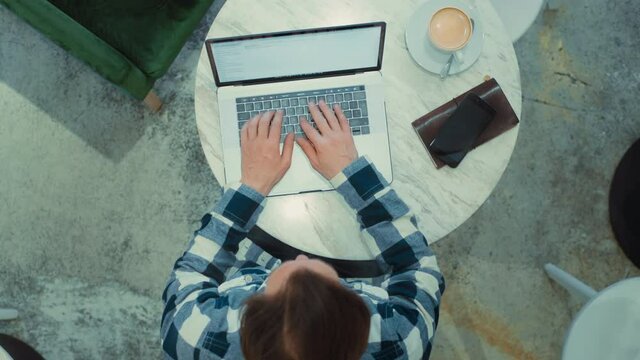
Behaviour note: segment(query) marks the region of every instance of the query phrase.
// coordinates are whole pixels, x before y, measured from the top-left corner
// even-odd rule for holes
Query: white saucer
[[[457,74],[467,69],[473,65],[481,55],[484,39],[484,34],[482,24],[475,8],[459,0],[428,0],[420,6],[408,21],[406,27],[405,38],[408,50],[415,62],[428,71],[439,74],[450,57],[450,54],[437,49],[431,43],[428,37],[427,30],[427,22],[436,11],[444,7],[451,6],[459,8],[465,11],[472,18],[474,25],[472,37],[466,47],[459,51],[463,54],[463,61],[461,62],[455,60],[451,66],[449,74]]]

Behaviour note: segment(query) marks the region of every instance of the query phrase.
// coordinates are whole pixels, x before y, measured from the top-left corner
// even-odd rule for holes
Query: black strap
[[[271,255],[284,261],[293,259],[301,254],[324,261],[332,265],[341,278],[373,278],[384,274],[375,260],[349,260],[329,258],[313,254],[300,250],[285,243],[272,236],[256,225],[250,231],[247,237],[264,250]]]

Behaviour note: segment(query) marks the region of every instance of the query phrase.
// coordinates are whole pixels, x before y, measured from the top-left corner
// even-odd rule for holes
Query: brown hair
[[[363,300],[353,291],[343,286],[338,282],[308,269],[299,269],[291,274],[282,288],[275,294],[261,294],[253,296],[247,301],[242,318],[240,333],[243,353],[247,360],[313,360],[317,359],[348,360],[360,359],[367,347],[371,315]]]

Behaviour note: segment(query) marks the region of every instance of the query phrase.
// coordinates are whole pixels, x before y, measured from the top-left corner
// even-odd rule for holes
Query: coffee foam
[[[437,46],[441,48],[455,50],[462,47],[467,43],[471,36],[472,30],[470,19],[462,10],[456,8],[448,7],[438,10],[432,17],[429,24],[429,34],[432,41]]]

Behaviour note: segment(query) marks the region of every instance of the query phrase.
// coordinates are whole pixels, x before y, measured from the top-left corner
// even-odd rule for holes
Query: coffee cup
[[[428,25],[428,36],[432,45],[443,52],[453,54],[458,62],[463,62],[463,57],[460,51],[470,42],[473,32],[473,23],[469,15],[464,11],[456,7],[449,6],[440,9],[435,12],[430,19]]]

